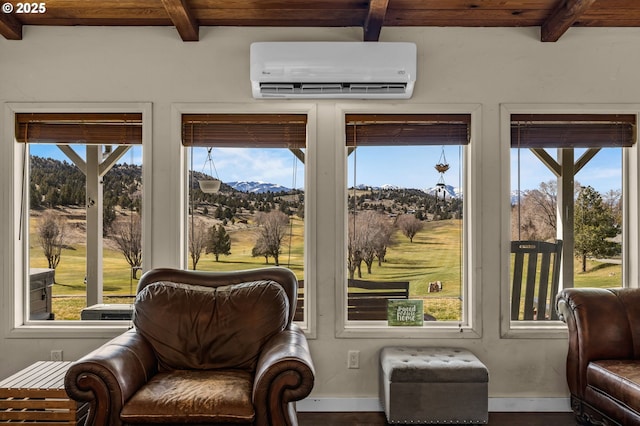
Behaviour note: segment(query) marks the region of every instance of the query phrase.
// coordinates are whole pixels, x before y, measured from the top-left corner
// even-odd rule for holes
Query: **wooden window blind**
[[[516,148],[586,148],[609,147],[630,147],[636,142],[636,114],[511,114],[511,147]]]
[[[350,147],[355,146],[411,145],[468,145],[470,138],[470,126],[471,118],[469,114],[347,114],[345,118],[346,124],[346,145]]]
[[[15,137],[18,142],[23,143],[79,144],[129,145],[142,143],[142,113],[17,113],[15,123]]]
[[[182,142],[184,146],[219,147],[248,147],[271,148],[305,148],[307,136],[306,132],[307,118],[306,114],[183,114],[182,119]]]

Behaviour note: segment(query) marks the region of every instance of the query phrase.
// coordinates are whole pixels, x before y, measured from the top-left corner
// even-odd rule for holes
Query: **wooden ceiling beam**
[[[560,0],[558,5],[541,27],[541,42],[555,42],[589,9],[596,0]]]
[[[194,17],[191,11],[188,7],[185,0],[162,0],[165,9],[180,35],[183,41],[199,41],[199,26]]]
[[[8,13],[4,13],[0,12],[0,35],[4,36],[6,39],[13,40],[22,40],[22,24],[12,15]]]
[[[378,41],[383,23],[387,12],[389,0],[370,0],[368,12],[363,28],[363,37],[364,41]]]

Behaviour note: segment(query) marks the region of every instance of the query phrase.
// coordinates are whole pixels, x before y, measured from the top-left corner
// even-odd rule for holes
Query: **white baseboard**
[[[296,403],[296,410],[299,412],[378,412],[383,411],[380,401],[376,398],[307,398]]]
[[[302,412],[378,412],[383,411],[380,401],[376,398],[308,398],[296,403],[297,411]],[[488,412],[570,412],[570,398],[489,398],[488,407]]]
[[[489,397],[489,412],[571,412],[570,398],[523,398],[493,398]]]

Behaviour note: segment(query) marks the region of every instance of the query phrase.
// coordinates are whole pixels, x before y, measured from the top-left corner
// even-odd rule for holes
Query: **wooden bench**
[[[409,282],[404,281],[400,282],[382,282],[351,279],[348,282],[348,320],[387,320],[387,301],[390,299],[409,299]]]
[[[409,282],[404,281],[400,282],[384,282],[349,279],[348,290],[348,320],[387,320],[387,299],[409,299]],[[294,321],[302,321],[304,309],[304,294],[299,292],[298,296]],[[304,288],[304,282],[299,280],[299,288]]]
[[[54,426],[84,424],[88,411],[88,403],[78,403],[70,399],[67,395],[64,388],[64,376],[72,362],[39,361],[0,382],[0,423],[14,423],[45,426]]]

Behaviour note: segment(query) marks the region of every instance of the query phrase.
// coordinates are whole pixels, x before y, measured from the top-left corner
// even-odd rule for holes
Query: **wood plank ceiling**
[[[439,27],[540,27],[540,39],[544,42],[555,42],[573,26],[592,27],[640,27],[640,0],[634,0],[99,0],[50,0],[40,3],[19,3],[15,0],[0,0],[0,35],[11,40],[21,40],[24,36],[24,28],[32,25],[65,26],[174,26],[183,41],[199,41],[199,26],[363,27],[363,41],[378,41],[383,27],[411,27],[416,26]],[[24,5],[29,5],[30,13],[26,13]],[[18,9],[23,4],[22,14]]]

